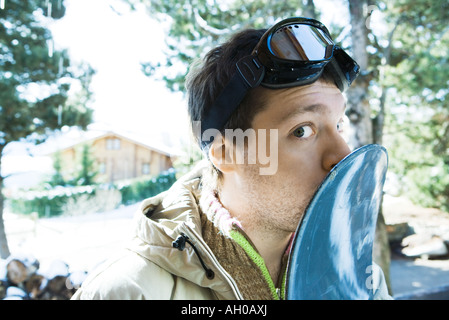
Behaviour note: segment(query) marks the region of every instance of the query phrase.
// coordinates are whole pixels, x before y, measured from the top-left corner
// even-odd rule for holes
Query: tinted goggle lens
[[[292,24],[280,28],[270,35],[268,42],[268,48],[273,55],[281,59],[301,61],[321,61],[331,58],[332,54],[332,50],[334,43],[330,37],[322,30],[313,26],[306,24]]]

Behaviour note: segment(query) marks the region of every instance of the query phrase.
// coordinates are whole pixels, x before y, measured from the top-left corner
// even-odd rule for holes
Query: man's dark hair
[[[191,122],[197,121],[201,121],[209,111],[215,100],[236,72],[236,63],[242,58],[251,54],[253,50],[266,30],[262,29],[257,30],[253,29],[247,29],[234,35],[226,42],[208,52],[201,65],[193,66],[188,75],[186,81],[186,86],[188,93],[188,110]],[[234,129],[239,128],[244,130],[250,127],[252,119],[258,108],[259,104],[252,100],[252,90],[249,90],[245,98],[225,125],[225,128],[216,128],[223,132],[226,129]]]

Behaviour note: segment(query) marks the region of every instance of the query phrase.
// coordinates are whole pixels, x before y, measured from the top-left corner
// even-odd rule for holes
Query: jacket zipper
[[[213,270],[207,267],[207,266],[204,262],[198,250],[193,242],[191,242],[189,237],[183,233],[181,233],[172,243],[173,247],[179,249],[177,250],[183,251],[185,248],[185,244],[188,243],[190,244],[198,258],[202,266],[206,273],[206,277],[210,280],[212,280],[215,276],[215,274]]]
[[[185,223],[181,223],[180,227],[189,238],[194,240],[194,245],[191,247],[195,248],[195,245],[201,249],[200,251],[207,255],[212,262],[214,267],[221,273],[226,280],[230,286],[234,294],[238,300],[243,300],[243,297],[238,288],[234,280],[233,279],[220,264],[208,246],[200,236],[191,228]],[[204,263],[202,263],[204,269]],[[201,262],[201,257],[200,260]],[[197,253],[198,256],[198,252]]]

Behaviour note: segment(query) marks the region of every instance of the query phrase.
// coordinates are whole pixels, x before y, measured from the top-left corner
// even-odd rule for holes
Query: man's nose
[[[327,145],[323,151],[322,166],[325,171],[329,171],[339,162],[351,152],[350,148],[342,136],[338,133],[334,133],[328,138],[325,145]]]

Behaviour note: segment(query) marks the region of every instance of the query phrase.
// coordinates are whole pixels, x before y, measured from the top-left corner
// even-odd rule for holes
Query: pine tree
[[[62,164],[61,153],[62,152],[58,151],[54,154],[53,161],[54,174],[52,175],[49,183],[51,186],[65,186],[66,182],[63,176],[62,171]]]
[[[81,185],[91,185],[95,183],[95,177],[98,173],[95,167],[95,159],[91,151],[91,148],[89,144],[82,144],[81,149],[79,160],[78,171],[76,178],[76,184]]]
[[[72,66],[66,50],[56,50],[53,45],[52,34],[46,26],[49,20],[62,18],[66,10],[62,0],[2,0],[0,10],[0,155],[4,155],[3,150],[8,143],[24,139],[35,142],[42,142],[48,133],[63,126],[79,126],[84,127],[91,122],[93,111],[85,104],[77,100],[68,101],[68,92],[74,79],[81,79],[84,96],[90,97],[89,82],[94,72],[88,65]],[[0,177],[0,254],[1,258],[9,257],[9,249],[4,228],[3,219],[4,198],[1,191],[4,177]]]

